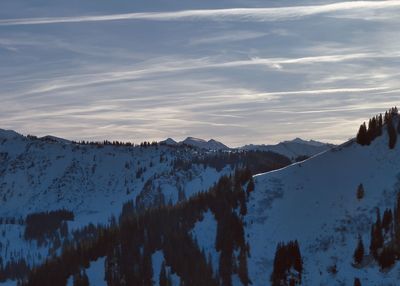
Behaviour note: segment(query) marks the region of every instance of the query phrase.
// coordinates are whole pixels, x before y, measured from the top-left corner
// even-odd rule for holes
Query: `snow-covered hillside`
[[[389,138],[385,125],[383,135],[379,136],[368,146],[362,146],[354,139],[288,167],[254,176],[255,191],[248,191],[247,211],[234,207],[233,211],[243,223],[245,243],[248,247],[247,268],[252,285],[269,285],[277,244],[298,240],[304,264],[302,285],[352,285],[356,277],[361,279],[362,285],[397,285],[399,264],[383,272],[377,263],[369,257],[370,229],[376,215],[376,208],[383,210],[394,206],[395,197],[400,188],[400,143],[393,149],[389,149]],[[35,211],[65,208],[75,211],[76,219],[68,225],[74,227],[107,220],[111,214],[119,214],[122,204],[130,199],[148,206],[161,200],[177,202],[180,196],[190,196],[213,185],[221,175],[233,171],[228,166],[221,171],[195,163],[187,167],[183,162],[200,158],[207,152],[216,152],[181,146],[157,145],[144,147],[77,144],[52,138],[40,139],[22,136],[12,131],[1,131],[0,152],[2,162],[0,174],[3,202],[1,212],[2,217],[19,217]],[[220,272],[222,250],[216,250],[216,243],[224,221],[215,215],[219,208],[211,207],[197,219],[188,233],[207,258],[214,273]],[[6,261],[18,257],[31,257],[30,263],[38,263],[51,254],[51,247],[37,247],[35,242],[25,241],[21,236],[24,226],[17,223],[0,225],[0,230],[7,234],[2,239],[2,256]],[[366,258],[363,267],[354,267],[353,254],[360,234],[366,246]],[[97,261],[92,261],[86,271],[90,281],[102,281],[102,264],[105,259],[102,255]],[[162,262],[168,259],[162,249],[152,252],[153,282],[157,284]],[[164,267],[171,280],[177,283],[183,278],[173,272],[169,264]],[[327,147],[317,142],[306,142],[296,139],[286,144],[308,144],[315,147]],[[238,273],[232,273],[232,285],[244,285]],[[361,183],[365,191],[363,198],[357,197],[357,188]],[[208,197],[210,206],[218,205],[211,193]],[[239,261],[239,249],[233,251],[234,261]]]
[[[24,220],[28,214],[65,209],[74,213],[74,220],[67,223],[70,231],[80,228],[89,224],[108,223],[112,216],[118,217],[124,203],[132,200],[137,208],[144,208],[168,204],[173,205],[199,192],[208,190],[221,176],[232,172],[235,166],[243,157],[242,153],[235,159],[239,161],[224,160],[219,155],[230,158],[230,154],[215,149],[222,144],[210,139],[210,149],[196,148],[182,144],[178,146],[171,144],[152,144],[148,143],[137,146],[117,142],[93,143],[78,143],[51,136],[39,138],[30,135],[24,136],[13,131],[0,129],[0,198],[1,202],[0,215],[0,231],[4,234],[0,238],[0,254],[4,263],[23,258],[31,265],[39,263],[53,252],[51,244],[38,246],[35,242],[24,240]],[[278,155],[266,153],[267,162],[263,162],[262,168],[269,165],[273,168],[289,164],[289,159]],[[208,162],[208,156],[213,158]]]
[[[108,219],[111,215],[120,213],[122,203],[139,197],[140,202],[148,206],[152,204],[152,200],[162,193],[165,203],[178,201],[178,193],[185,197],[198,191],[208,189],[226,170],[219,172],[214,169],[201,166],[192,165],[190,169],[184,170],[174,166],[176,160],[190,160],[199,154],[195,151],[183,148],[172,148],[168,146],[157,146],[141,147],[106,145],[92,145],[72,144],[62,139],[56,140],[52,137],[38,138],[21,136],[13,131],[0,131],[0,152],[1,156],[0,173],[1,198],[3,202],[0,212],[0,216],[7,217],[20,217],[32,212],[65,208],[71,210],[81,218],[80,222],[100,222]]]
[[[357,235],[361,235],[367,248],[369,246],[371,223],[376,217],[376,208],[393,208],[395,195],[400,189],[400,148],[399,143],[392,151],[388,147],[388,135],[385,133],[373,141],[370,146],[361,146],[353,140],[331,150],[300,163],[294,164],[284,169],[255,176],[255,191],[251,194],[248,205],[246,235],[251,248],[251,255],[249,259],[249,273],[254,285],[267,285],[273,268],[273,261],[276,247],[279,242],[285,242],[298,239],[304,262],[304,272],[303,285],[352,285],[355,277],[359,277],[363,285],[397,285],[399,266],[387,272],[380,272],[378,265],[374,261],[359,270],[352,266],[353,253],[357,244]],[[365,197],[358,200],[356,194],[357,186],[362,183],[365,189]],[[330,272],[336,264],[337,274]]]
[[[311,140],[308,141],[298,138],[295,139],[290,141],[284,141],[279,143],[275,145],[246,145],[240,148],[244,150],[250,150],[271,151],[285,156],[293,160],[304,157],[310,157],[330,149],[334,147],[334,145]]]
[[[0,230],[3,234],[0,238],[0,252],[3,263],[25,257],[30,264],[37,264],[50,254],[51,244],[38,247],[36,243],[24,240],[23,236],[25,228],[19,221],[24,220],[28,214],[39,212],[62,209],[73,211],[76,219],[67,223],[70,231],[89,224],[107,223],[111,216],[119,216],[123,203],[133,200],[137,206],[146,207],[163,204],[174,204],[200,191],[206,190],[216,182],[220,176],[232,171],[229,166],[220,170],[207,166],[192,164],[186,166],[183,162],[188,162],[206,153],[181,146],[177,148],[163,145],[143,147],[137,146],[93,145],[75,144],[63,139],[52,137],[38,138],[31,136],[25,137],[13,131],[0,130],[0,198],[1,202],[0,215]]]

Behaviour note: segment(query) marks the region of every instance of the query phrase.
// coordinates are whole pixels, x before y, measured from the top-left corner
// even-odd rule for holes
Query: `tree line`
[[[23,281],[22,285],[64,285],[71,275],[77,277],[76,281],[86,280],[83,270],[89,266],[90,262],[100,257],[105,257],[105,279],[108,285],[154,285],[152,280],[155,274],[164,277],[163,273],[153,273],[152,262],[152,253],[162,250],[165,260],[165,266],[180,277],[181,285],[189,285],[232,286],[232,274],[237,274],[243,285],[251,285],[247,269],[247,260],[249,253],[249,246],[246,242],[244,234],[243,216],[247,213],[246,202],[248,196],[246,187],[251,178],[251,172],[247,170],[237,170],[234,174],[222,177],[209,191],[200,194],[174,206],[165,206],[154,209],[144,210],[137,210],[131,201],[125,204],[119,218],[110,220],[108,225],[88,226],[74,233],[74,239],[63,245],[62,252],[58,257],[50,258],[42,265],[32,270],[27,278]],[[212,211],[217,223],[217,232],[215,240],[215,247],[220,254],[218,266],[214,265],[209,257],[200,247],[190,233],[196,222],[200,221],[206,211]]]
[[[386,130],[388,134],[389,138],[389,148],[392,149],[395,147],[397,139],[397,133],[400,133],[400,120],[398,120],[398,110],[396,106],[388,111],[385,112],[384,116],[380,114],[370,119],[368,123],[368,128],[365,122],[361,125],[358,131],[356,138],[357,143],[361,145],[370,145],[372,141],[383,134],[383,127],[386,126]],[[397,127],[394,125],[397,124]]]

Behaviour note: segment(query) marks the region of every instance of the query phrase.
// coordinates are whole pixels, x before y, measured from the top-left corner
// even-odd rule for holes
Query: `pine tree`
[[[378,259],[379,264],[383,270],[384,269],[389,268],[394,265],[395,261],[395,253],[393,248],[391,247],[384,247]]]
[[[363,242],[360,234],[358,238],[358,243],[353,256],[355,265],[359,265],[362,261],[364,256],[364,247]]]
[[[378,134],[381,135],[382,135],[383,120],[382,115],[381,113],[378,118],[378,126],[379,130]]]
[[[358,188],[357,189],[357,199],[360,200],[364,197],[365,193],[365,191],[363,185],[364,184],[359,184]]]
[[[293,267],[300,275],[300,279],[303,269],[303,261],[301,256],[299,244],[297,240],[296,239],[293,245]]]
[[[392,149],[395,147],[397,139],[397,133],[394,126],[393,119],[391,118],[388,120],[387,127],[389,138],[389,148]]]
[[[249,285],[250,281],[248,276],[247,259],[247,254],[246,252],[242,247],[239,254],[239,260],[238,275],[243,285],[245,286]]]
[[[274,265],[273,271],[271,277],[271,281],[273,286],[287,285],[295,285],[296,283],[301,284],[303,267],[302,262],[299,245],[297,241],[291,241],[285,245],[284,243],[279,243],[275,252]],[[288,273],[290,275],[288,278]],[[296,272],[292,271],[295,270]]]
[[[285,274],[286,262],[285,264],[286,255],[283,243],[279,243],[276,248],[273,267],[273,271],[271,277],[271,281],[273,286],[279,286],[281,281],[285,279]]]
[[[400,205],[400,191],[397,195],[397,198],[396,203],[394,207],[393,223],[394,233],[394,239],[396,244],[400,244],[400,209],[399,211]]]
[[[398,122],[397,129],[397,133],[400,134],[400,119]]]
[[[357,134],[356,140],[357,138],[357,143],[361,145],[369,145],[368,139],[367,128],[365,122],[360,126],[358,133]]]
[[[382,227],[387,233],[390,229],[392,224],[393,217],[392,212],[390,209],[386,209],[383,216],[382,221]]]
[[[252,177],[251,177],[248,183],[247,187],[246,192],[248,195],[252,192],[254,191],[255,187],[254,181]]]
[[[381,222],[379,209],[377,209],[377,218],[375,224],[372,225],[371,228],[370,251],[370,252],[376,260],[377,258],[378,260],[378,249],[382,248],[383,244],[382,224]]]
[[[167,286],[167,278],[165,266],[165,261],[162,262],[164,263],[162,263],[160,272],[159,277],[159,286]]]

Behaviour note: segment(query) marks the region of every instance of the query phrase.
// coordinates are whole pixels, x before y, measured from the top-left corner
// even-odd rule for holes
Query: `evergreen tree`
[[[159,286],[167,286],[168,282],[167,281],[167,276],[165,266],[165,261],[162,262],[164,263],[162,263],[160,272],[159,277]]]
[[[395,147],[397,139],[397,134],[396,130],[394,126],[393,119],[391,118],[388,120],[387,127],[389,138],[389,148],[392,149]]]
[[[250,281],[248,276],[247,259],[247,254],[246,252],[242,247],[239,254],[239,260],[238,275],[243,285],[245,286],[249,285]]]
[[[382,221],[382,227],[385,232],[387,232],[391,229],[393,217],[392,211],[390,209],[386,209],[383,216]]]
[[[389,246],[388,247],[384,247],[378,259],[378,262],[382,269],[390,268],[390,267],[394,265],[395,261],[395,252],[393,248]]]
[[[361,145],[369,145],[368,139],[367,128],[365,122],[360,126],[358,133],[357,134],[356,140],[357,138],[357,143]]]
[[[382,135],[383,120],[382,115],[381,113],[378,118],[378,127],[379,129],[378,134],[381,135]]]
[[[397,133],[400,134],[400,119],[398,122],[397,129]]]
[[[365,193],[365,191],[363,185],[364,184],[359,184],[358,188],[357,189],[357,199],[360,200],[364,197]]]
[[[248,183],[246,191],[248,195],[252,192],[254,191],[255,187],[253,178],[251,177]]]
[[[358,243],[353,256],[355,265],[359,265],[362,261],[364,256],[364,247],[363,242],[360,234],[358,238]]]
[[[375,224],[372,225],[371,228],[370,251],[370,252],[376,260],[377,258],[378,260],[378,249],[382,248],[383,244],[382,223],[381,225],[380,212],[378,208],[377,211],[377,218]]]
[[[298,243],[297,241],[290,241],[288,244],[280,243],[277,246],[275,254],[273,271],[271,277],[271,282],[273,286],[292,285],[301,284],[303,267],[302,264],[302,260]]]
[[[397,194],[397,198],[396,203],[394,207],[393,225],[394,231],[394,240],[396,244],[400,244],[400,209],[399,211],[400,205],[400,192],[398,193]]]

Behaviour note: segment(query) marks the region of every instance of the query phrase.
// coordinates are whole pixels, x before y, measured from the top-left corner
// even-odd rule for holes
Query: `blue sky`
[[[138,142],[145,140],[158,140],[170,137],[181,139],[187,136],[218,139],[233,147],[249,143],[272,143],[297,137],[339,143],[353,136],[363,120],[398,103],[400,98],[399,68],[400,64],[400,0],[347,2],[321,1],[141,1],[73,0],[69,1],[49,0],[1,0],[0,5],[0,128],[40,135],[50,134],[71,139],[114,139]]]

